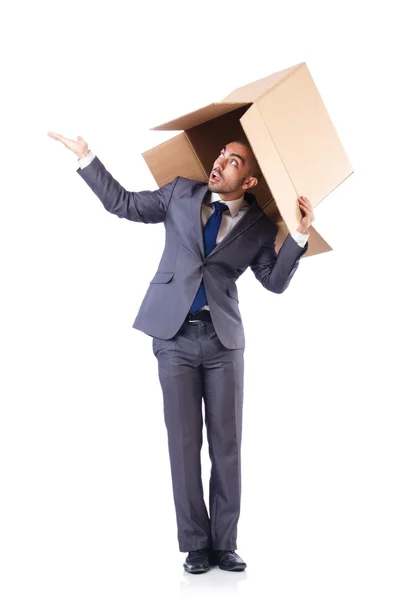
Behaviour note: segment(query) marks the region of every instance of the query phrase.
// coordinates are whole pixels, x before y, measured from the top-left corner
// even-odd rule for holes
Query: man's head
[[[223,200],[232,200],[243,196],[245,192],[256,185],[262,176],[260,169],[256,160],[248,143],[244,141],[231,141],[221,151],[213,166],[208,183],[209,190],[219,194]]]

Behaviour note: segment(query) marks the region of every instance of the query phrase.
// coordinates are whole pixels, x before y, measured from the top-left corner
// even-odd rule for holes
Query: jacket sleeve
[[[163,222],[176,184],[179,178],[177,177],[169,183],[154,191],[148,191],[134,192],[128,191],[115,179],[96,156],[89,165],[76,171],[93,191],[100,200],[107,211],[118,216],[120,218],[125,218],[132,221],[147,223],[156,223]]]
[[[277,293],[281,293],[286,290],[290,282],[298,267],[300,258],[308,250],[308,241],[303,248],[288,234],[277,255],[275,249],[275,242],[277,234],[277,226],[274,225],[272,237],[270,237],[268,242],[262,246],[252,262],[250,267],[258,281],[268,290]]]

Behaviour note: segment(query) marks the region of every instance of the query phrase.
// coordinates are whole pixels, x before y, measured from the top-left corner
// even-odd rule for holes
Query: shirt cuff
[[[78,159],[79,167],[82,168],[86,167],[87,166],[92,162],[95,157],[95,154],[90,150],[87,156],[81,159]]]
[[[291,234],[291,237],[296,241],[299,246],[303,248],[305,245],[308,239],[310,234],[304,234],[297,231],[296,231]]]

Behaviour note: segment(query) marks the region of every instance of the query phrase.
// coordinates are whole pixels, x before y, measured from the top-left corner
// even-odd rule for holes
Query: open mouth
[[[210,180],[214,182],[216,181],[220,181],[222,179],[217,171],[212,171],[210,178]]]

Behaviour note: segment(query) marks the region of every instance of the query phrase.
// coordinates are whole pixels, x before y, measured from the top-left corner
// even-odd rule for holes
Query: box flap
[[[141,154],[142,155],[152,174],[159,188],[179,176],[190,179],[204,181],[208,181],[208,177],[197,155],[187,137],[184,132],[176,136]]]
[[[324,104],[307,67],[303,65],[300,69],[296,70],[278,86],[273,89],[256,103],[267,131],[287,172],[297,194],[307,196],[314,207],[353,172],[352,167]]]
[[[322,237],[312,225],[308,230],[308,232],[306,232],[310,234],[308,241],[308,248],[302,259],[319,254],[332,250],[332,248]],[[275,248],[278,253],[282,245],[289,232],[287,227],[284,222],[278,223],[278,230],[275,247]]]
[[[271,137],[258,108],[255,103],[245,113],[240,120],[241,124],[246,135],[272,195],[275,201],[282,218],[290,231],[295,231],[301,219],[301,214],[297,203],[298,195],[295,189]]]
[[[257,100],[277,84],[303,65],[306,63],[300,63],[278,72],[276,72],[264,78],[255,81],[236,89],[222,100],[222,102],[240,102],[251,103]]]
[[[261,207],[264,212],[278,227],[278,232],[276,238],[275,248],[278,253],[280,248],[289,232],[288,228],[283,220],[275,202],[273,201],[266,205]],[[304,258],[332,250],[332,248],[317,231],[312,225],[307,232],[310,234],[308,241],[308,249],[302,258]]]
[[[223,102],[221,103],[213,103],[204,107],[161,125],[151,128],[153,130],[172,130],[185,131],[191,128],[199,125],[205,122],[209,121],[243,106],[247,104],[246,102]]]

